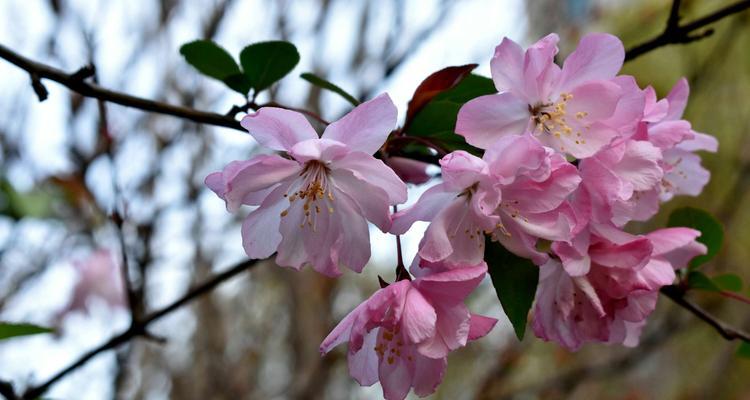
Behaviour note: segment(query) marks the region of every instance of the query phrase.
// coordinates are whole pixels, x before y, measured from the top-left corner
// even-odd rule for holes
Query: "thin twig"
[[[48,65],[36,62],[23,56],[0,44],[0,57],[26,71],[30,74],[35,92],[41,101],[45,100],[47,92],[40,80],[42,78],[53,80],[84,96],[91,97],[133,108],[187,119],[195,122],[245,131],[233,117],[216,113],[201,111],[186,107],[178,106],[138,97],[110,90],[83,80],[85,73],[78,72],[70,74]]]
[[[690,34],[697,30],[720,20],[731,15],[744,11],[750,7],[750,0],[742,0],[721,9],[713,13],[700,18],[690,23],[683,25],[679,25],[679,14],[680,0],[673,0],[666,28],[662,33],[647,41],[631,48],[626,52],[625,59],[627,61],[632,60],[657,48],[671,44],[683,44],[692,42],[709,36],[713,33],[713,29],[708,29],[702,32],[695,34]]]
[[[260,260],[246,260],[218,274],[190,290],[184,295],[169,305],[147,315],[141,320],[134,323],[126,330],[112,337],[105,342],[83,354],[74,362],[40,385],[28,388],[21,398],[23,400],[31,400],[36,399],[42,395],[53,385],[65,376],[81,367],[100,353],[113,349],[126,342],[138,336],[143,336],[146,332],[147,327],[152,323],[178,309],[189,302],[212,290],[225,281],[257,265]]]
[[[677,304],[686,309],[715,329],[721,336],[727,340],[742,340],[750,342],[750,334],[746,333],[739,329],[731,326],[720,320],[689,300],[685,297],[686,291],[678,285],[669,285],[661,288],[661,293]]]

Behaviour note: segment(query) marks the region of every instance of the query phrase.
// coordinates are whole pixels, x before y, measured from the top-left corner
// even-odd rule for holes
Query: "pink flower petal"
[[[447,366],[447,358],[434,359],[415,354],[415,372],[413,380],[414,393],[420,397],[425,397],[435,392],[438,385],[442,382]]]
[[[384,190],[388,194],[390,205],[400,204],[407,200],[407,190],[406,186],[393,171],[380,160],[376,159],[370,155],[365,153],[354,151],[335,161],[331,165],[331,169],[346,169],[351,171],[356,177]]]
[[[668,103],[668,111],[664,118],[666,120],[676,120],[681,118],[686,107],[689,94],[689,86],[687,81],[683,76],[675,85],[667,96],[666,99]]]
[[[339,169],[331,171],[331,177],[334,184],[339,190],[345,192],[356,202],[366,219],[373,223],[385,233],[391,228],[391,220],[388,195],[383,189],[374,186],[363,180],[356,177],[351,171],[343,169]]]
[[[206,179],[206,185],[220,197],[226,201],[227,209],[231,212],[238,210],[241,205],[251,203],[246,200],[256,192],[264,190],[274,186],[285,180],[298,174],[302,168],[296,161],[285,159],[276,155],[260,155],[246,161],[233,161],[226,166],[223,171],[210,174]]]
[[[529,124],[530,116],[528,109],[528,104],[509,92],[477,97],[464,104],[458,113],[455,131],[460,135],[464,136],[468,143],[480,148],[486,149],[492,146],[494,142],[504,135],[523,134]]]
[[[318,138],[317,134],[308,121],[302,114],[294,111],[279,108],[269,107],[263,107],[254,114],[249,114],[242,119],[241,124],[261,145],[274,150],[283,151],[288,151],[297,143],[305,140]]]
[[[412,343],[419,343],[435,335],[437,316],[436,312],[432,305],[426,300],[419,290],[412,288],[407,293],[401,323],[402,331],[405,337]]]
[[[380,148],[396,125],[397,115],[397,109],[388,95],[384,93],[373,99],[359,105],[342,118],[330,124],[326,129],[322,137],[326,139],[335,140],[345,144],[354,151],[360,151],[372,155]]]
[[[595,33],[588,34],[582,38],[577,48],[566,59],[563,65],[560,81],[560,87],[562,91],[570,90],[586,82],[596,80],[605,80],[614,78],[621,68],[624,61],[625,52],[622,42],[616,37],[609,34]]]
[[[476,314],[470,314],[470,327],[468,335],[468,340],[473,341],[483,337],[487,335],[494,327],[498,321],[497,319]]]
[[[496,88],[499,92],[508,91],[513,91],[523,93],[523,87],[521,84],[523,80],[524,50],[515,42],[505,36],[500,44],[496,47],[495,52],[490,64],[492,78]]]
[[[456,197],[456,193],[445,190],[444,184],[438,184],[425,191],[414,205],[408,208],[399,211],[392,216],[393,222],[390,232],[398,235],[406,233],[409,228],[417,221],[430,221]]]

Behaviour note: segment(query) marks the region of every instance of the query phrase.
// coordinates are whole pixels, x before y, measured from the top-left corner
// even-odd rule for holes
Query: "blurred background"
[[[138,314],[168,304],[197,282],[243,259],[239,227],[242,216],[226,213],[223,202],[204,187],[203,178],[232,160],[246,159],[258,151],[252,138],[238,131],[203,126],[167,116],[146,113],[82,97],[53,82],[46,83],[50,98],[40,104],[25,72],[0,59],[0,320],[32,322],[57,328],[57,333],[0,342],[0,379],[13,381],[18,389],[42,381],[129,324],[129,311],[118,269],[125,252],[135,295],[134,309]],[[105,87],[153,99],[221,113],[244,103],[243,97],[198,74],[179,56],[179,46],[196,38],[212,38],[236,56],[246,44],[271,39],[291,40],[301,52],[301,62],[290,76],[259,99],[314,110],[330,121],[348,111],[348,103],[297,78],[301,72],[315,72],[364,100],[388,90],[403,115],[412,92],[424,77],[445,66],[479,62],[478,73],[489,76],[489,60],[503,35],[527,45],[550,31],[561,34],[561,52],[566,55],[586,31],[606,31],[619,35],[628,48],[662,31],[671,1],[658,0],[463,0],[459,1],[351,0],[3,0],[0,4],[0,42],[26,56],[71,72],[89,62],[96,64],[96,80]],[[360,388],[346,373],[345,346],[321,359],[317,346],[339,319],[376,289],[378,273],[391,280],[395,261],[395,239],[373,230],[373,257],[364,273],[331,280],[308,270],[298,273],[265,262],[153,325],[153,332],[168,339],[164,344],[138,339],[100,356],[53,387],[45,399],[368,399],[381,397],[380,387]],[[750,399],[750,361],[734,356],[737,344],[728,342],[684,310],[662,299],[643,335],[641,347],[630,349],[591,344],[574,354],[528,335],[518,343],[488,281],[470,299],[471,310],[501,319],[491,335],[451,355],[447,376],[434,399],[557,399]],[[750,207],[745,207],[750,185],[750,11],[715,23],[714,35],[697,43],[661,48],[625,65],[624,71],[664,96],[681,75],[688,78],[692,91],[686,115],[696,130],[718,136],[720,152],[702,156],[713,177],[701,198],[676,198],[648,225],[631,226],[635,232],[663,226],[671,208],[689,204],[710,210],[725,223],[727,239],[719,256],[707,268],[708,272],[731,271],[750,281]],[[704,307],[737,325],[750,328],[748,307],[708,294],[691,294]],[[685,21],[712,11],[731,1],[682,1]],[[404,238],[407,263],[413,256],[424,225],[418,225]],[[114,212],[124,218],[120,227],[108,217]],[[414,201],[422,189],[414,188],[409,198]]]

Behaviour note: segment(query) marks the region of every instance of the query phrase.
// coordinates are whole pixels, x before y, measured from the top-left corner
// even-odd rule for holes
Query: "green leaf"
[[[707,212],[703,210],[691,207],[685,207],[677,209],[671,213],[668,222],[668,226],[673,227],[689,227],[700,231],[701,235],[697,240],[706,245],[708,249],[707,254],[696,257],[690,263],[690,268],[695,268],[711,260],[719,251],[722,245],[724,237],[723,225]]]
[[[492,80],[489,78],[474,74],[469,74],[457,85],[451,89],[441,93],[435,96],[434,100],[447,100],[460,103],[464,103],[477,97],[496,93],[497,91]]]
[[[738,292],[742,291],[743,284],[742,280],[739,276],[735,274],[729,273],[715,276],[712,279],[713,283],[720,289],[725,291]]]
[[[741,343],[737,349],[736,354],[738,357],[750,359],[750,343],[748,342],[743,341]]]
[[[688,284],[690,288],[716,292],[721,290],[710,278],[701,272],[697,271],[690,271],[687,278]]]
[[[269,41],[252,44],[244,48],[240,54],[240,61],[244,74],[248,78],[250,85],[256,93],[269,87],[274,83],[282,78],[286,75],[296,66],[300,59],[299,53],[293,44],[285,41]]]
[[[205,75],[221,81],[234,90],[246,95],[250,86],[236,62],[228,52],[217,44],[208,40],[197,40],[181,46],[180,53],[185,57],[186,61],[194,67],[200,72]]]
[[[488,270],[497,295],[505,312],[513,326],[518,339],[522,339],[525,333],[528,315],[535,295],[539,277],[539,268],[529,260],[512,254],[498,243],[492,241],[488,235],[485,240],[485,260],[488,265]]]
[[[339,95],[356,107],[360,102],[356,98],[338,86],[334,84],[329,81],[315,75],[311,73],[304,73],[299,76],[303,79],[318,87],[331,91]]]
[[[0,322],[0,340],[2,340],[14,337],[26,336],[54,332],[53,329],[25,323],[10,323]]]

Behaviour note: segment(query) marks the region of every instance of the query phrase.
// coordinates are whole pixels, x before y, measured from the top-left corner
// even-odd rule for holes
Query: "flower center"
[[[387,363],[392,365],[396,360],[398,358],[403,358],[405,355],[408,362],[413,362],[413,357],[404,347],[404,341],[402,336],[400,333],[400,326],[397,325],[394,329],[390,329],[383,327],[380,328],[379,337],[374,348],[375,351],[381,360],[385,359]]]
[[[529,111],[535,124],[535,134],[545,133],[559,139],[565,136],[567,139],[574,140],[575,144],[585,144],[582,130],[586,130],[590,128],[589,124],[583,125],[585,119],[589,114],[584,111],[579,111],[575,113],[574,117],[577,122],[573,123],[565,118],[568,118],[567,104],[574,96],[569,93],[561,93],[557,101],[553,103],[540,103],[533,106],[529,104]]]
[[[333,205],[334,198],[332,189],[329,184],[328,177],[330,170],[324,163],[316,160],[311,160],[306,163],[300,175],[302,178],[302,183],[299,187],[299,189],[291,194],[285,194],[290,203],[289,207],[285,210],[281,212],[281,217],[287,216],[291,208],[297,200],[301,200],[304,213],[304,217],[300,224],[300,228],[310,227],[315,232],[317,215],[321,213],[322,207],[326,209],[329,214],[333,214],[334,210]]]

